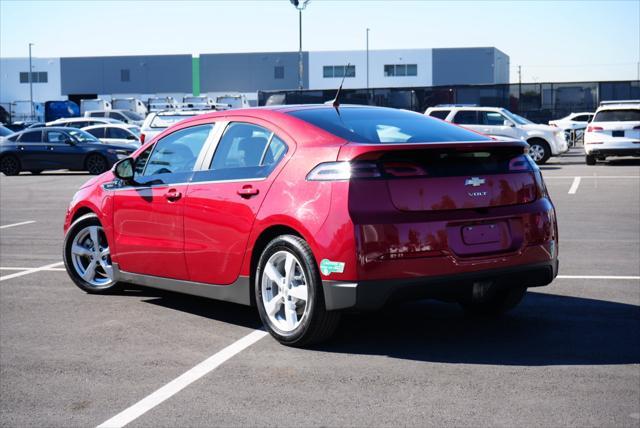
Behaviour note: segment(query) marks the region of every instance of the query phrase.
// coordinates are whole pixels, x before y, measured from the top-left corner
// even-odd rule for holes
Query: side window
[[[588,116],[586,115],[579,115],[575,117],[574,116],[573,121],[580,122],[587,122],[588,120]]]
[[[431,111],[429,114],[429,116],[437,118],[443,120],[445,120],[448,115],[449,115],[450,111],[451,110],[434,110],[436,111]]]
[[[103,127],[98,127],[100,128],[95,128],[87,130],[86,131],[97,138],[102,139],[100,138],[105,138],[105,128]]]
[[[110,118],[116,119],[122,121],[126,121],[127,119],[125,116],[118,112],[110,112],[109,115]]]
[[[76,122],[72,122],[68,123],[68,127],[79,128],[77,129],[82,128],[90,125],[91,123],[87,121],[74,121]]]
[[[60,131],[46,131],[46,137],[45,141],[51,143],[60,143],[64,142],[67,137],[65,136],[67,135]]]
[[[213,125],[201,125],[179,130],[161,139],[155,144],[155,148],[152,152],[143,173],[144,176],[163,174],[187,173],[192,171],[202,148],[209,135]]]
[[[478,124],[477,115],[477,111],[462,110],[464,111],[458,111],[455,115],[453,119],[453,123],[458,124]]]
[[[287,145],[272,132],[260,126],[246,123],[236,122],[228,125],[217,147],[206,178],[212,180],[224,180],[257,179],[267,177],[287,152]]]
[[[480,112],[482,119],[482,124],[490,126],[503,126],[504,122],[507,119],[502,115],[500,113],[487,111]]]
[[[92,112],[90,113],[90,117],[103,117],[105,116],[104,112],[98,111],[96,112]]]
[[[29,132],[23,133],[20,137],[19,141],[22,143],[30,143],[41,142],[41,131],[33,131]]]
[[[115,128],[111,127],[107,129],[107,133],[108,137],[106,138],[123,139],[127,139],[130,134],[126,131],[120,128]]]

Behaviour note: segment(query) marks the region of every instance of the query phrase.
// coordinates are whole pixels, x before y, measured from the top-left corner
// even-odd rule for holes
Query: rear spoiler
[[[354,159],[368,153],[372,154],[381,152],[394,151],[428,150],[449,149],[460,151],[468,151],[507,147],[520,148],[524,154],[527,151],[529,146],[526,142],[519,140],[489,140],[487,141],[459,142],[416,143],[356,143],[350,142],[341,146],[337,160],[340,161],[346,161]]]

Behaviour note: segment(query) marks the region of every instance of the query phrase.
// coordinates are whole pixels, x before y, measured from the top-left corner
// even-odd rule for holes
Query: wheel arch
[[[289,226],[282,224],[274,224],[267,227],[260,232],[251,249],[251,254],[249,267],[250,287],[251,306],[255,306],[255,272],[258,262],[263,251],[271,240],[282,235],[294,235],[306,240],[306,238],[297,230]]]

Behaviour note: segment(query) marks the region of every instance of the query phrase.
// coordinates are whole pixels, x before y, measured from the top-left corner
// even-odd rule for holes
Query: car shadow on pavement
[[[138,296],[144,302],[218,321],[237,325],[249,328],[261,328],[262,324],[255,308],[237,304],[162,290],[132,285],[127,285],[125,290],[116,293],[117,295],[128,296]]]
[[[558,365],[640,364],[640,306],[606,301],[529,292],[518,308],[499,320],[479,320],[466,318],[457,305],[426,301],[395,305],[380,312],[345,315],[335,339],[315,348],[323,351],[353,354],[383,355],[395,358],[423,361],[468,364],[516,365],[531,366]]]

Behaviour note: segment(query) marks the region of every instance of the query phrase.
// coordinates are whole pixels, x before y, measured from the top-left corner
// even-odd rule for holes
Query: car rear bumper
[[[534,287],[549,285],[557,275],[559,264],[558,258],[543,262],[507,268],[495,269],[441,276],[382,280],[350,281],[323,281],[323,287],[326,309],[331,310],[345,309],[372,310],[379,309],[391,300],[417,300],[427,298],[435,298],[445,300],[454,300],[469,293],[475,282],[491,282],[499,287],[523,286]]]
[[[589,148],[585,147],[586,154],[597,156],[633,156],[640,157],[640,140],[634,146],[630,147],[607,148],[605,147],[599,148],[593,144]]]

